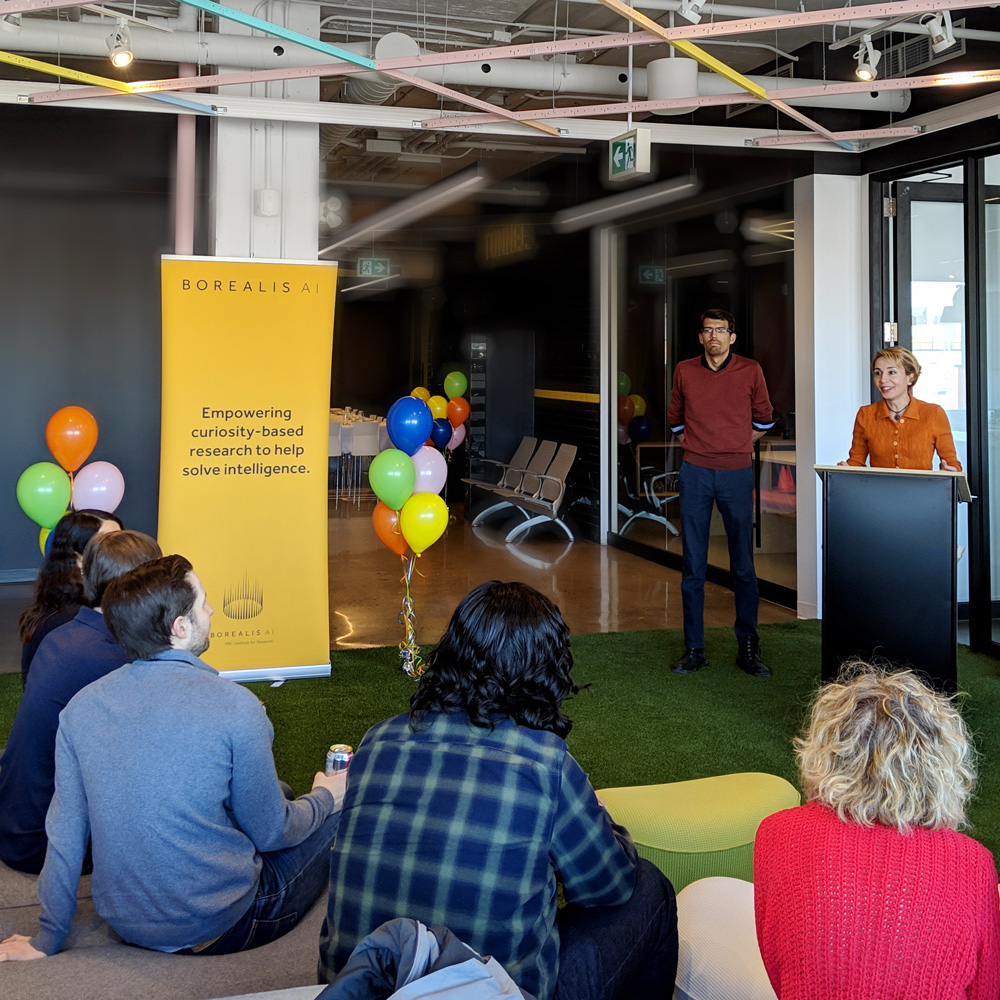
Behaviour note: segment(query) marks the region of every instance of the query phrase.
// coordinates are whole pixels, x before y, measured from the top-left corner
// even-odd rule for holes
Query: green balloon
[[[617,380],[618,396],[628,396],[631,391],[631,381],[629,377],[625,372],[619,371],[617,374]]]
[[[445,376],[443,383],[444,390],[449,400],[455,398],[464,396],[468,384],[466,376],[458,371],[454,371]]]
[[[410,456],[397,449],[386,449],[378,454],[372,461],[369,471],[369,480],[372,488],[378,498],[389,507],[398,511],[412,494],[416,479],[416,471]]]
[[[56,464],[48,462],[38,462],[24,470],[17,482],[16,493],[19,504],[27,516],[44,528],[52,529],[66,511],[71,495],[71,485],[69,477],[65,471]]]

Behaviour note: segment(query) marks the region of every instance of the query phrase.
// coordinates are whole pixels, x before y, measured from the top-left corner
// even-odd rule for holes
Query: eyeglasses
[[[701,334],[706,335],[716,332],[722,334],[727,334],[733,332],[727,327],[703,327],[700,331]]]

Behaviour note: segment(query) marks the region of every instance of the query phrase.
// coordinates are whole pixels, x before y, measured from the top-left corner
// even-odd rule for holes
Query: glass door
[[[984,163],[983,220],[983,310],[984,328],[981,335],[984,342],[985,396],[984,463],[986,467],[985,498],[988,504],[987,524],[988,554],[984,568],[989,575],[988,592],[990,596],[989,615],[991,624],[989,634],[993,643],[1000,644],[1000,512],[998,502],[1000,495],[1000,154],[986,158]]]
[[[968,470],[966,374],[966,283],[963,167],[957,166],[898,181],[894,186],[896,210],[893,271],[895,307],[891,314],[897,323],[899,345],[912,349],[922,368],[913,396],[943,406],[950,421],[960,463]],[[968,510],[965,504],[960,506],[958,532],[959,558],[958,599],[961,605],[969,602]]]

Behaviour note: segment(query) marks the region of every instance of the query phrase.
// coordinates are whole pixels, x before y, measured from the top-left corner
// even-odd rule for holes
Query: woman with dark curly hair
[[[330,902],[321,937],[321,973],[329,980],[344,966],[356,945],[385,921],[403,916],[446,927],[478,952],[496,957],[519,987],[541,1000],[610,1000],[621,997],[667,998],[672,994],[677,955],[676,918],[672,886],[655,867],[638,857],[628,832],[611,821],[563,739],[571,727],[561,703],[579,690],[573,679],[569,632],[555,604],[525,584],[492,581],[475,588],[458,606],[411,700],[410,712],[369,729],[351,763],[342,819],[332,857]],[[568,904],[557,912],[557,884]]]
[[[37,575],[32,603],[20,616],[18,626],[19,639],[22,643],[21,669],[22,687],[26,682],[31,663],[42,639],[52,630],[73,620],[80,608],[87,605],[80,566],[83,551],[91,537],[96,534],[123,528],[122,521],[114,514],[98,510],[86,509],[66,513],[53,529],[48,554],[44,559]]]

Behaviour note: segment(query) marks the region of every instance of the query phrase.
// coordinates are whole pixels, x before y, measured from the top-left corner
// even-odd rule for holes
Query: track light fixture
[[[930,37],[932,51],[937,54],[951,47],[956,44],[950,11],[945,10],[925,15],[919,20],[921,24],[925,26]]]
[[[707,0],[681,0],[679,9],[677,13],[692,24],[696,24],[700,22],[701,18],[701,11]]]
[[[881,51],[874,49],[870,35],[865,34],[862,39],[855,57],[857,62],[855,73],[860,80],[867,82],[877,78],[877,67],[882,55]]]
[[[0,28],[11,33],[16,34],[20,32],[21,28],[21,13],[11,13],[0,16]]]
[[[120,22],[116,28],[107,39],[107,46],[109,50],[111,63],[117,68],[125,68],[132,62],[134,57],[131,48],[130,35],[127,27],[124,22]]]

